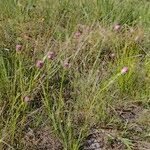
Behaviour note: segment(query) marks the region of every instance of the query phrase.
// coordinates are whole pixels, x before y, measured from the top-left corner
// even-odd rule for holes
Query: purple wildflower
[[[118,23],[114,25],[114,29],[115,31],[119,31],[121,29],[121,25]]]
[[[50,53],[49,51],[47,55],[48,59],[53,60],[56,56],[55,52],[51,51]]]
[[[75,37],[78,38],[81,36],[81,32],[79,31],[78,30],[75,34]]]
[[[29,102],[30,101],[30,97],[28,96],[26,96],[23,98],[24,102]]]
[[[44,66],[44,62],[42,60],[38,60],[36,63],[36,67],[40,69]]]
[[[128,67],[123,67],[121,71],[121,74],[126,74],[128,71]]]
[[[65,60],[63,64],[64,68],[66,68],[67,69],[71,67],[71,64],[67,61],[69,60]]]
[[[22,45],[18,44],[16,46],[16,50],[17,52],[21,51],[22,47]]]

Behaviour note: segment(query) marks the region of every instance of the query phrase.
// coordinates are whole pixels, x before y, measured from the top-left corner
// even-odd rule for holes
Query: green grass
[[[126,125],[116,116],[110,116],[109,109],[115,110],[120,105],[124,105],[136,102],[141,101],[145,108],[149,109],[150,91],[150,2],[146,0],[76,0],[0,0],[0,132],[0,149],[14,149],[21,150],[27,148],[23,141],[24,134],[27,127],[36,131],[40,126],[45,125],[50,127],[53,133],[60,141],[64,150],[79,150],[85,138],[88,134],[91,128],[96,125],[107,127],[110,123],[114,126],[119,125],[122,131],[125,132]],[[128,149],[133,149],[133,143],[129,136],[125,134],[119,137]],[[53,60],[49,60],[46,56],[49,51],[54,51],[57,57]],[[35,64],[37,60],[44,60],[44,65],[42,69],[38,69]],[[145,136],[149,134],[149,124],[144,121],[138,121],[146,128]],[[113,27],[115,23],[120,23],[122,28],[121,31],[114,31]],[[128,74],[122,75],[120,72],[125,65],[129,68]],[[67,59],[71,65],[70,69],[63,67],[63,62]],[[20,52],[16,51],[16,44],[21,44],[22,48]],[[30,102],[24,102],[24,96],[30,96]],[[74,36],[77,31],[82,32],[78,39]],[[138,41],[134,40],[138,37]]]

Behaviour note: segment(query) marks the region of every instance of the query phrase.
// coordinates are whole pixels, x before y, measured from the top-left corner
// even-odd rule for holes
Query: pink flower
[[[119,24],[115,24],[114,26],[114,30],[117,31],[119,31],[121,29],[121,25]]]
[[[38,60],[36,63],[36,67],[40,69],[44,66],[44,62],[42,60]]]
[[[24,102],[29,102],[30,101],[30,97],[28,96],[26,96],[23,98]]]
[[[79,31],[78,30],[75,34],[75,37],[78,38],[81,36],[81,32]]]
[[[21,51],[22,47],[22,45],[18,44],[16,46],[16,50],[17,52]]]
[[[121,74],[126,74],[128,71],[128,67],[123,67],[121,71]]]
[[[53,60],[56,56],[55,52],[51,51],[50,53],[49,51],[47,55],[48,59]]]
[[[66,68],[67,69],[71,67],[71,64],[67,61],[69,60],[65,60],[63,64],[64,68]]]

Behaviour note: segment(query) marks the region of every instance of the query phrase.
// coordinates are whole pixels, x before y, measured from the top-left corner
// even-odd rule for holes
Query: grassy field
[[[100,146],[102,150],[150,150],[150,0],[0,0],[0,150],[101,150],[95,148]]]

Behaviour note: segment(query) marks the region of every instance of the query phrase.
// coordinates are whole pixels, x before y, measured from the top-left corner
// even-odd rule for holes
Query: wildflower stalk
[[[63,106],[64,104],[62,95],[63,91],[63,86],[65,75],[65,69],[63,69],[62,77],[60,86],[59,97],[60,103],[59,104],[60,106],[59,107]]]
[[[98,91],[98,93],[97,93],[92,101],[89,109],[91,109],[95,102],[98,96],[112,84],[116,81],[116,80],[121,74],[122,73],[118,73],[115,77],[106,84],[103,88]]]

